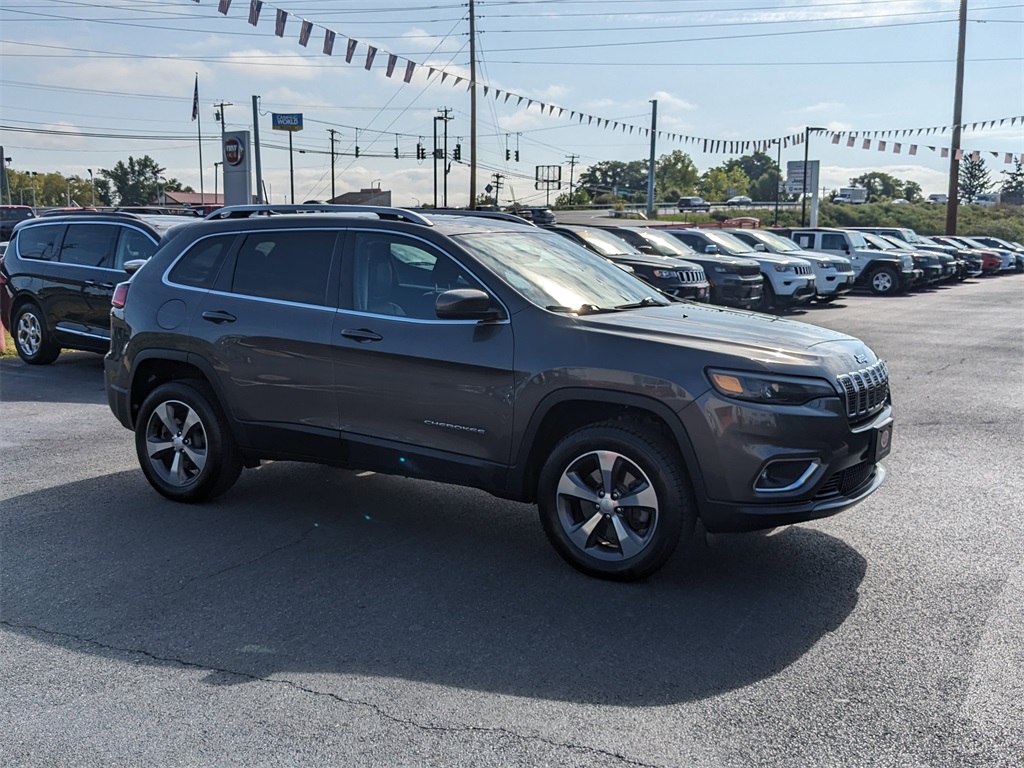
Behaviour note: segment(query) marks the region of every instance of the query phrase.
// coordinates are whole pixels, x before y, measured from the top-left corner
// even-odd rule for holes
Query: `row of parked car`
[[[663,293],[679,298],[759,311],[781,311],[813,302],[829,303],[859,287],[883,296],[983,276],[1024,271],[1024,245],[994,237],[924,237],[905,227],[761,229],[744,227],[585,225],[557,224],[541,219],[534,223],[561,235],[633,273]],[[17,350],[25,362],[46,364],[56,359],[62,347],[105,352],[109,343],[109,308],[115,285],[130,271],[146,262],[168,231],[195,219],[171,215],[83,210],[18,220],[20,235],[16,252],[0,263],[0,279],[5,285],[5,322],[11,328]],[[501,217],[505,214],[487,212],[478,215]]]
[[[992,237],[923,237],[906,228],[797,228],[764,230],[738,227],[610,226],[555,225],[547,227],[630,269],[661,291],[682,298],[762,311],[781,310],[815,302],[828,303],[860,286],[882,296],[986,275],[1024,270],[1024,246]]]

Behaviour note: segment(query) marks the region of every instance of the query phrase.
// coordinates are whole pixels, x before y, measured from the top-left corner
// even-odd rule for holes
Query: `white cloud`
[[[654,94],[654,98],[658,100],[660,108],[663,104],[670,108],[685,110],[691,110],[696,109],[695,105],[681,98],[675,96],[665,91],[658,91]]]
[[[820,171],[820,178],[822,186],[832,190],[849,185],[850,179],[855,178],[867,173],[876,172],[885,173],[906,181],[914,181],[921,185],[926,194],[936,191],[946,190],[948,176],[946,172],[917,164],[896,164],[894,165],[872,165],[857,167],[822,165]]]
[[[244,76],[247,81],[260,80],[278,81],[284,79],[310,80],[316,78],[322,71],[315,63],[312,58],[298,54],[252,48],[244,50],[230,51],[224,55],[230,60],[221,65],[234,74]]]

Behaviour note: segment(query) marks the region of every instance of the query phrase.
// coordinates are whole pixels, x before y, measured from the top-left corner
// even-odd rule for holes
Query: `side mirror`
[[[123,267],[125,272],[132,275],[140,269],[144,264],[145,266],[147,260],[143,259],[133,259],[135,260],[130,260],[124,263]]]
[[[437,317],[441,319],[489,320],[501,318],[501,310],[486,292],[476,289],[453,289],[440,293],[435,302],[435,312]]]
[[[717,245],[710,244],[704,247],[704,254],[718,254],[720,251]]]
[[[760,252],[767,252],[767,249],[765,245],[761,243],[758,243],[754,245],[754,250]]]

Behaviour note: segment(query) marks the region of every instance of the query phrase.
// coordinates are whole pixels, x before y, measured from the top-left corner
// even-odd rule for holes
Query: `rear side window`
[[[173,283],[200,289],[211,289],[215,283],[225,259],[235,240],[234,234],[203,239],[187,250],[178,260],[168,275],[168,280]]]
[[[814,239],[812,234],[793,233],[791,239],[804,249],[812,249],[814,246]]]
[[[20,258],[42,260],[53,260],[58,250],[65,229],[64,225],[48,225],[27,227],[19,231],[17,238],[17,252]]]
[[[835,234],[822,234],[822,250],[829,250],[840,251],[844,249],[846,242],[843,236]]]
[[[258,232],[246,236],[237,254],[231,288],[232,292],[245,295],[304,304],[326,305],[337,232],[332,231],[294,230],[278,232]]]
[[[123,227],[117,245],[112,267],[116,269],[122,269],[127,261],[143,259],[149,259],[156,250],[156,245],[150,237],[141,231],[131,228]]]
[[[66,264],[94,267],[109,266],[113,260],[114,247],[119,231],[119,227],[103,224],[73,224],[68,227],[60,252],[59,261]]]

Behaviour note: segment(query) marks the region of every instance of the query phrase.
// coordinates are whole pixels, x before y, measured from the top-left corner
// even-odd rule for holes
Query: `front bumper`
[[[855,278],[853,270],[846,272],[839,272],[831,270],[826,271],[822,270],[816,273],[816,293],[818,297],[827,297],[843,295],[848,293],[853,289]]]
[[[716,304],[735,307],[746,308],[754,306],[761,300],[763,292],[763,285],[761,276],[749,277],[727,274],[708,275],[711,288],[711,301]]]

